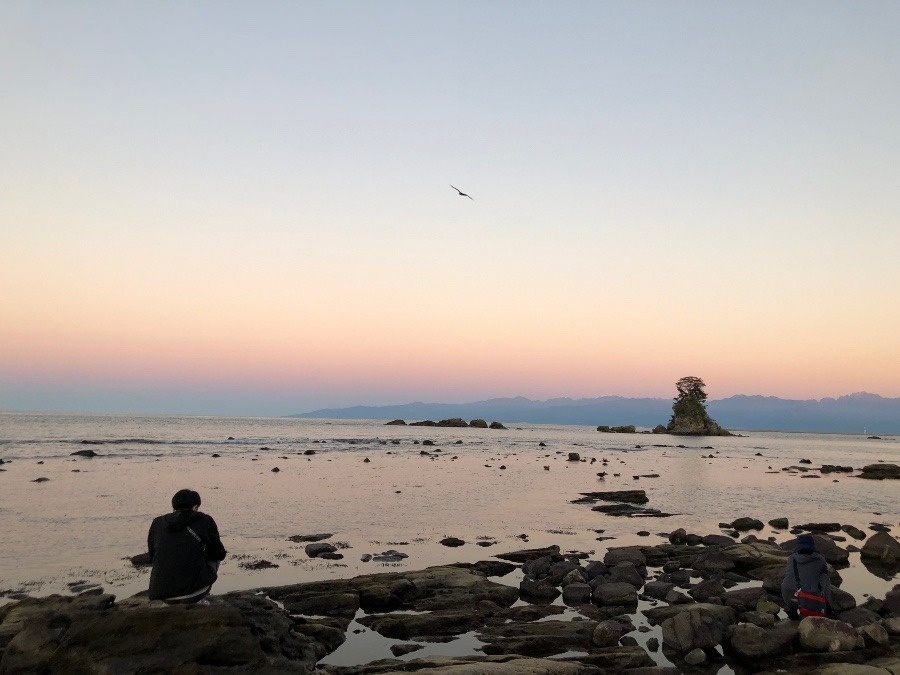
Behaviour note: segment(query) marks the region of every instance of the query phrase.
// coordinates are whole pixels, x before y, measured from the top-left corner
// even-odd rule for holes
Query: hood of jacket
[[[798,565],[817,564],[826,563],[824,558],[817,550],[812,552],[800,552],[794,553],[793,557],[797,561]]]
[[[200,520],[202,516],[201,512],[190,510],[181,510],[165,515],[165,521],[167,530],[174,532],[182,531],[190,525]]]

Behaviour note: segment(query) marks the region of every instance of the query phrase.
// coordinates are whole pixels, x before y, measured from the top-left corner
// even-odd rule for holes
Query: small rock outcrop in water
[[[609,426],[605,425],[601,425],[597,427],[597,431],[607,433],[626,433],[631,434],[636,433],[636,429],[635,425]]]
[[[890,479],[900,479],[900,466],[895,464],[883,463],[878,463],[864,466],[859,478],[879,480]]]
[[[385,425],[389,425],[406,426],[406,422],[404,420],[400,419],[395,419],[395,420],[385,423]]]
[[[91,449],[86,449],[84,450],[80,450],[70,453],[70,456],[79,456],[91,458],[98,456],[98,453]]]
[[[678,435],[711,436],[731,436],[732,434],[718,425],[708,414],[705,403],[707,395],[704,389],[705,383],[699,377],[683,377],[676,384],[679,394],[675,399],[673,406],[673,414],[666,428],[667,433]]]
[[[418,422],[411,422],[408,426],[444,427],[451,428],[461,428],[465,427],[474,428],[507,429],[502,423],[494,421],[489,424],[483,419],[474,419],[468,422],[461,418],[450,418],[435,422],[431,420],[426,420]],[[404,423],[403,420],[396,420],[387,424],[399,424]]]

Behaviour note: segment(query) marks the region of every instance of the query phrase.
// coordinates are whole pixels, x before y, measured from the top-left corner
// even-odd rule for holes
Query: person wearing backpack
[[[169,604],[192,604],[203,600],[210,592],[212,584],[216,581],[219,563],[226,557],[216,524],[212,517],[198,510],[202,500],[196,491],[185,489],[177,491],[172,499],[173,512],[153,519],[148,535],[148,550],[153,565],[150,578],[149,600],[161,600]]]
[[[789,619],[795,619],[807,616],[832,616],[831,599],[831,583],[828,575],[826,559],[817,551],[815,539],[811,534],[802,534],[796,538],[794,551],[788,559],[781,591]]]

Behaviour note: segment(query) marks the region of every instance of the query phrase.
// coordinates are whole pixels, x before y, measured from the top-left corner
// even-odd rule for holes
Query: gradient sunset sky
[[[700,375],[713,399],[740,393],[814,399],[860,391],[900,397],[900,3],[894,0],[850,2],[594,1],[85,2],[4,0],[0,13],[0,410],[96,411],[280,415],[325,407],[427,401],[460,402],[495,397],[673,396],[679,376]],[[460,198],[451,183],[475,198]]]

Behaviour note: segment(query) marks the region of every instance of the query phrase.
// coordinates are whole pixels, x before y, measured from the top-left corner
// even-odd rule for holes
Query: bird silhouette
[[[474,200],[471,196],[463,192],[454,186],[450,185],[452,188],[456,190],[459,194],[459,196],[467,197],[470,199]]]

